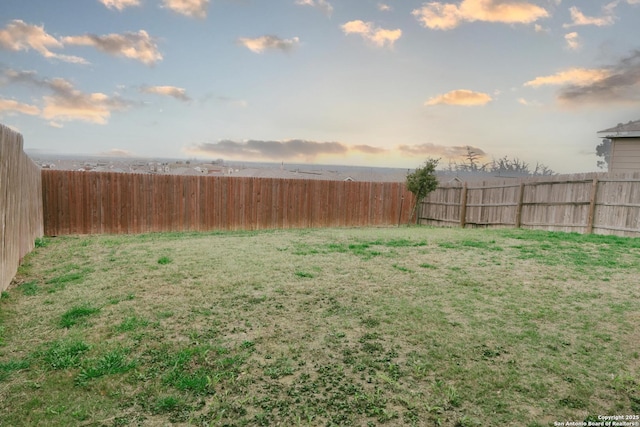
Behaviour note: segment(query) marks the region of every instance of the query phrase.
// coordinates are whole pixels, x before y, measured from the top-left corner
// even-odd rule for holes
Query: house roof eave
[[[640,137],[640,131],[619,131],[605,130],[597,132],[597,136],[600,138],[635,138]]]

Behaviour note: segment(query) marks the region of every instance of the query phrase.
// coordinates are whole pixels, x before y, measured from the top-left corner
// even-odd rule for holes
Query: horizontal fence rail
[[[624,236],[640,236],[640,172],[624,175],[602,174],[585,174],[529,179],[518,181],[486,182],[460,185],[441,185],[424,199],[419,210],[419,223],[440,226],[483,227],[511,227],[585,233],[612,234]]]
[[[400,182],[359,182],[195,176],[139,174],[42,170],[44,210],[44,233],[49,236],[76,234],[125,233],[129,234],[164,231],[247,230],[287,228],[395,225],[408,222],[415,198]]]
[[[35,238],[43,236],[43,221],[42,191],[39,167],[23,152],[23,139],[21,135],[0,124],[0,291],[8,287],[16,272],[21,259],[34,248]]]

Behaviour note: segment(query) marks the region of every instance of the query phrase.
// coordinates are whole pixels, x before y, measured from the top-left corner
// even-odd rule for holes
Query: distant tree
[[[604,160],[597,160],[597,167],[604,169],[608,169],[610,159],[611,147],[611,139],[604,138],[600,144],[596,146],[596,155]]]
[[[470,170],[475,172],[479,169],[478,162],[479,158],[481,157],[479,153],[476,152],[469,146],[466,147],[467,152],[466,157],[465,155],[467,161],[468,167]]]
[[[414,172],[407,175],[406,182],[407,189],[415,195],[416,199],[409,222],[411,221],[416,213],[419,204],[428,194],[436,189],[438,182],[435,172],[439,159],[428,158],[422,167],[417,168]]]
[[[461,172],[473,173],[486,172],[489,165],[490,167],[490,163],[481,164],[480,160],[483,156],[483,155],[474,150],[471,146],[466,146],[466,154],[462,157],[464,157],[465,161],[461,163],[453,162],[449,161],[449,171],[454,167],[456,171]]]
[[[541,163],[536,163],[536,165],[535,169],[532,174],[532,175],[537,176],[547,176],[556,175],[556,172],[551,169],[545,165]]]
[[[548,176],[553,175],[556,173],[547,166],[542,163],[537,162],[534,170],[531,170],[529,164],[517,158],[510,159],[506,155],[504,157],[496,160],[494,159],[489,170],[489,172],[500,175],[540,176]]]

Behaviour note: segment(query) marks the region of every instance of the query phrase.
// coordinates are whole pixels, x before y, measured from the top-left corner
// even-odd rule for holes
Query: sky
[[[559,173],[597,171],[595,147],[601,142],[595,132],[640,118],[640,0],[445,0],[439,1],[375,0],[0,0],[0,122],[21,133],[29,153],[129,156],[415,168],[429,158],[439,158],[441,166],[462,161],[470,148],[484,163],[506,156],[532,164],[541,163]]]

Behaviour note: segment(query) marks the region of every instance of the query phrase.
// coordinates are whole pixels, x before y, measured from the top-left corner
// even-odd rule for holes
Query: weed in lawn
[[[377,248],[387,247],[390,248],[401,248],[427,246],[426,240],[414,241],[407,239],[391,239],[387,240],[377,239],[375,240],[360,241],[353,243],[331,243],[314,246],[308,243],[299,244],[293,253],[297,255],[314,255],[319,254],[348,253],[360,257],[364,260],[368,260],[381,255],[383,252]]]
[[[426,263],[422,263],[418,265],[420,266],[419,267],[427,269],[434,269],[432,270],[438,269],[438,266],[434,265],[435,264]]]
[[[80,364],[81,356],[91,348],[89,344],[81,340],[75,339],[70,340],[60,340],[50,343],[45,350],[41,353],[45,363],[50,368],[56,370],[78,367]]]
[[[121,348],[117,348],[107,352],[100,357],[85,361],[80,372],[75,380],[76,384],[81,385],[86,385],[88,381],[97,378],[107,375],[121,374],[127,372],[136,366],[135,362],[127,361],[127,350]]]
[[[45,237],[39,237],[35,239],[35,244],[34,244],[36,248],[42,248],[47,246],[48,244],[48,239]]]
[[[367,317],[362,319],[362,324],[367,327],[370,328],[374,328],[379,326],[380,324],[380,320],[376,318],[372,317]]]
[[[0,382],[5,381],[9,376],[13,372],[22,370],[30,368],[30,361],[25,359],[19,360],[12,359],[6,362],[0,362]]]
[[[406,267],[396,264],[392,264],[392,267],[397,270],[402,272],[409,273],[413,273],[414,271]]]
[[[172,386],[181,391],[188,391],[197,394],[206,394],[213,393],[212,385],[214,385],[212,378],[207,370],[201,368],[193,371],[181,371],[175,370],[165,377],[165,383]]]
[[[124,296],[112,297],[108,298],[108,303],[114,305],[119,303],[123,301],[131,301],[136,298],[134,294],[128,294]]]
[[[180,398],[173,396],[166,396],[158,398],[153,408],[153,413],[158,414],[166,413],[175,411],[182,406],[184,406],[184,402]]]
[[[476,419],[465,415],[464,415],[458,419],[455,424],[455,427],[478,427],[482,425],[483,424]]]
[[[348,247],[349,250],[352,254],[360,256],[364,259],[369,259],[375,256],[381,255],[379,251],[368,249],[372,246],[370,244],[365,242],[366,243],[361,243],[349,244]]]
[[[46,280],[45,283],[53,286],[48,288],[48,292],[52,293],[63,289],[68,285],[79,284],[86,280],[89,273],[93,272],[93,268],[85,267],[82,268],[74,264],[64,266],[59,270],[63,273]]]
[[[265,375],[272,379],[277,379],[294,373],[294,369],[291,361],[287,358],[278,358],[275,362],[266,365],[263,371]]]
[[[491,240],[487,241],[483,240],[468,239],[464,239],[459,241],[447,241],[439,242],[438,246],[445,249],[458,249],[479,250],[498,251],[504,251],[503,247],[497,245],[495,240]]]
[[[166,265],[172,262],[172,260],[170,257],[166,256],[162,256],[158,259],[157,263],[161,265]]]
[[[145,319],[140,318],[135,316],[125,318],[118,326],[114,327],[117,332],[129,332],[149,325],[149,322]]]
[[[297,277],[304,278],[313,278],[315,277],[314,274],[308,272],[302,271],[296,271],[295,274]]]
[[[389,247],[414,247],[427,246],[427,240],[414,241],[407,239],[391,239],[384,241],[376,241],[376,245],[377,244]]]
[[[39,291],[39,287],[38,286],[37,281],[36,282],[35,280],[24,283],[19,287],[23,294],[27,296],[32,296],[36,295]]]
[[[253,350],[255,349],[255,342],[251,341],[244,341],[240,346],[242,349]]]
[[[101,309],[93,307],[89,305],[82,305],[80,306],[76,306],[70,309],[63,314],[59,322],[59,326],[63,328],[69,328],[77,324],[84,322],[88,316],[98,313]]]

